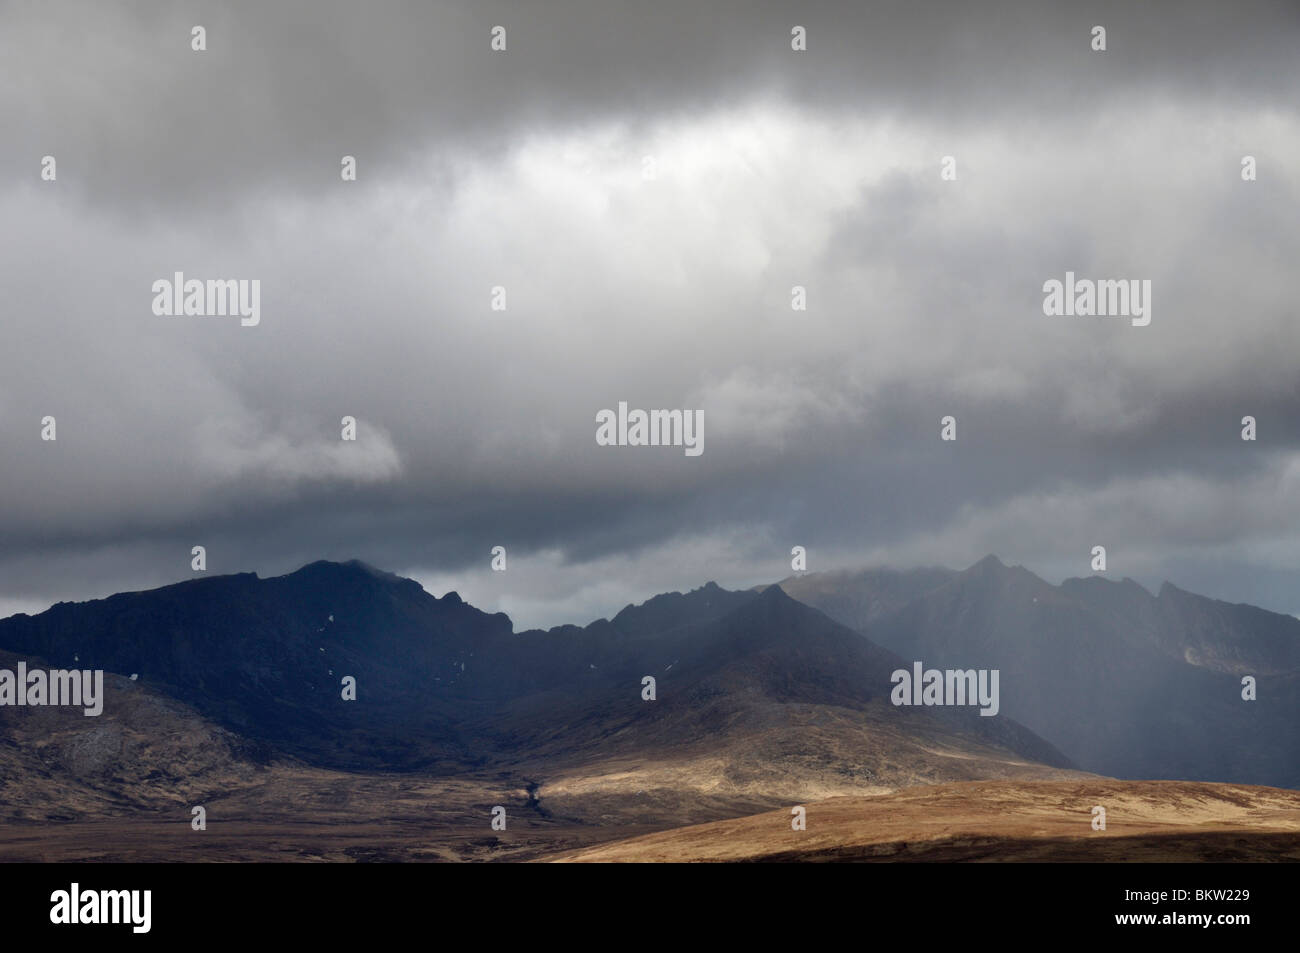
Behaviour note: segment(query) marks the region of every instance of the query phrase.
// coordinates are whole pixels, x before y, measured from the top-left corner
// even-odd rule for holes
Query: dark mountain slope
[[[0,648],[47,657],[53,664],[136,674],[231,730],[271,742],[284,751],[314,762],[338,767],[391,766],[473,761],[475,756],[456,726],[469,693],[460,685],[461,667],[478,647],[509,636],[512,628],[504,615],[490,616],[466,605],[453,594],[436,600],[415,583],[362,565],[318,562],[285,576],[262,580],[251,574],[215,577],[83,603],[57,605],[35,618],[21,615],[0,621]],[[343,702],[340,682],[349,675],[357,679],[358,702]]]
[[[832,778],[870,778],[883,787],[920,780],[978,776],[982,764],[995,774],[1069,764],[1054,748],[1004,717],[983,718],[974,710],[899,709],[889,704],[890,675],[903,661],[780,591],[729,592],[710,584],[686,594],[667,593],[588,626],[514,634],[506,616],[481,613],[452,593],[436,600],[417,584],[357,563],[318,563],[266,581],[251,574],[206,579],[0,620],[0,648],[47,657],[54,664],[140,673],[141,683],[168,694],[233,732],[315,765],[352,770],[435,770],[446,773],[527,765],[539,777],[555,770],[579,774],[595,760],[705,758],[722,765],[745,762],[744,772],[760,777],[763,751],[798,749]],[[357,701],[342,700],[339,684],[345,674],[357,678]],[[658,679],[656,700],[642,700],[642,678]]]

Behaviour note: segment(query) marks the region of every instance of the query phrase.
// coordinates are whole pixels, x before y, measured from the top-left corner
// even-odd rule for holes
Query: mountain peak
[[[989,554],[958,575],[957,579],[964,580],[964,584],[985,588],[1016,591],[1022,595],[1034,594],[1046,596],[1055,591],[1055,587],[1021,565],[1006,565],[995,555]]]
[[[734,592],[724,589],[712,581],[684,594],[678,591],[659,594],[638,605],[627,605],[610,620],[615,627],[629,631],[647,631],[671,627],[685,622],[718,617],[755,597],[752,591]]]
[[[304,565],[298,569],[284,575],[288,576],[307,575],[317,575],[323,573],[337,573],[341,571],[360,572],[370,575],[388,575],[356,558],[342,562],[323,559],[318,559]]]
[[[757,602],[769,605],[789,603],[797,602],[790,595],[785,592],[780,584],[768,585],[762,590],[758,594]]]

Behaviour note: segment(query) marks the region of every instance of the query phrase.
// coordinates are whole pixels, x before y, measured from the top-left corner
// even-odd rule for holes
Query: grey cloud
[[[190,545],[208,545],[211,571],[281,572],[316,558],[361,558],[523,613],[520,625],[586,620],[660,588],[752,584],[786,575],[790,545],[807,545],[817,561],[966,564],[993,548],[1007,560],[1066,574],[1081,539],[1103,531],[1139,560],[1144,580],[1181,573],[1288,611],[1286,546],[1300,527],[1278,475],[1300,449],[1292,263],[1300,252],[1296,16],[1291,5],[1097,5],[1065,14],[1034,5],[839,5],[553,3],[518,5],[65,5],[7,4],[0,54],[19,80],[0,93],[2,215],[7,347],[1,357],[0,605],[27,605],[185,578]],[[705,408],[704,456],[596,447],[593,414],[617,404]],[[1066,271],[1155,281],[1154,323],[1043,317],[1041,283]],[[264,322],[152,316],[149,282],[170,273],[261,278]],[[358,446],[338,445],[338,420],[349,413],[362,423]],[[511,573],[484,575],[490,546],[512,552]],[[1260,156],[1260,182],[1241,183],[1236,166],[1245,151]],[[810,54],[788,51],[792,18],[810,29]],[[1108,25],[1110,50],[1086,50],[1093,21]],[[487,29],[507,25],[510,51],[490,54]],[[188,51],[190,24],[208,26],[209,52]],[[341,154],[358,155],[360,181],[338,181]],[[938,158],[957,154],[959,182],[939,182]],[[36,180],[43,154],[59,157],[58,183]],[[939,417],[959,417],[957,444],[938,441]],[[1257,445],[1236,436],[1245,413],[1261,420]],[[38,441],[42,415],[59,417],[57,444]],[[789,311],[791,285],[808,286],[809,312]],[[508,286],[509,311],[487,310],[493,284]],[[657,181],[640,181],[647,152],[661,160]],[[1061,528],[1062,508],[1074,514],[1078,540]]]
[[[0,97],[0,111],[12,133],[0,169],[14,182],[31,175],[33,153],[62,156],[64,183],[91,206],[171,220],[178,214],[211,214],[236,197],[249,202],[334,188],[339,155],[357,154],[371,177],[429,166],[429,155],[469,148],[499,151],[529,129],[616,119],[630,123],[747,100],[756,92],[787,97],[802,108],[838,107],[932,119],[957,128],[1009,122],[1037,114],[1084,118],[1107,108],[1119,109],[1151,92],[1247,109],[1267,102],[1289,110],[1300,68],[1293,54],[1299,14],[1289,2],[1095,3],[1073,9],[1023,1],[973,5],[905,0],[867,4],[751,2],[608,4],[592,0],[555,0],[545,3],[232,3],[44,4],[31,0],[7,4],[0,56],[16,81]],[[810,49],[802,56],[789,51],[790,30],[796,21],[810,31]],[[1087,48],[1093,23],[1107,26],[1110,49],[1100,56]],[[489,52],[489,29],[506,25],[510,43],[504,56]],[[188,31],[199,23],[209,32],[207,52],[191,52]]]

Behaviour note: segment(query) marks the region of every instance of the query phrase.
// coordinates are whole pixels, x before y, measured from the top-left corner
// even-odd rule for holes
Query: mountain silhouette
[[[787,766],[772,791],[798,787],[802,773],[830,783],[868,779],[881,788],[923,780],[1070,769],[1062,753],[1007,717],[983,718],[976,709],[899,708],[890,703],[891,673],[905,662],[822,613],[787,596],[779,587],[734,593],[711,583],[690,592],[663,594],[587,626],[515,632],[506,615],[482,613],[452,593],[436,599],[414,582],[358,563],[315,562],[287,575],[264,580],[251,573],[201,579],[0,620],[0,649],[44,658],[52,665],[139,674],[138,681],[252,743],[314,765],[345,770],[517,771],[533,776],[582,775],[592,764],[624,759],[693,765],[691,771],[752,792],[761,803],[766,754]],[[356,701],[342,698],[342,678],[355,678]],[[647,675],[657,681],[653,703],[642,697]]]

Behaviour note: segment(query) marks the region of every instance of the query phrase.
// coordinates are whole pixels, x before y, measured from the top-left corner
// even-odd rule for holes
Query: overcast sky
[[[810,570],[871,565],[964,567],[990,551],[1052,580],[1088,573],[1091,547],[1107,546],[1109,574],[1300,613],[1300,306],[1295,284],[1300,250],[1300,5],[1282,3],[843,3],[709,2],[43,3],[0,0],[0,448],[0,614],[189,579],[191,546],[206,546],[209,572],[277,574],[318,558],[359,558],[514,617],[517,627],[588,621],[663,590],[767,582],[789,575],[791,546],[807,546]],[[618,405],[704,410],[704,452],[596,445],[595,413]],[[1069,271],[1083,277],[1151,280],[1151,318],[1044,316],[1042,283]],[[262,318],[154,315],[152,283],[179,270],[188,277],[260,279]],[[360,421],[356,443],[339,440],[344,414]],[[957,417],[957,441],[940,441],[940,417]],[[1258,441],[1240,440],[1242,416],[1258,418]],[[356,156],[357,182],[341,181],[341,156]],[[792,26],[806,26],[808,51],[791,51]],[[807,288],[807,311],[791,311],[791,286]],[[507,547],[507,572],[488,568],[496,545]],[[506,52],[490,50],[492,26],[506,27]],[[43,416],[57,418],[57,441],[41,441]],[[1256,157],[1258,181],[1241,180],[1244,155]],[[1095,24],[1106,26],[1107,51],[1090,49]],[[940,179],[944,155],[956,157],[957,181]],[[205,26],[207,51],[191,50],[193,25]],[[43,156],[56,157],[57,180],[41,181]],[[489,308],[496,285],[507,288],[507,311]]]

